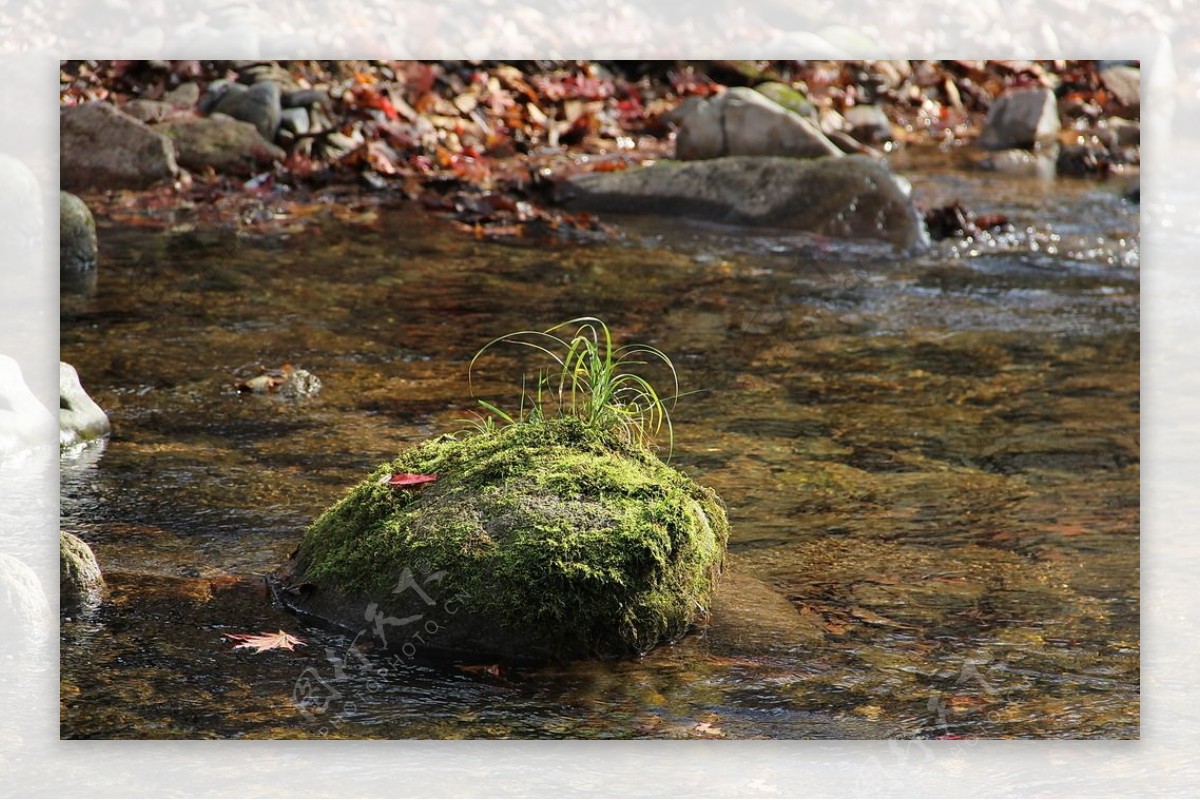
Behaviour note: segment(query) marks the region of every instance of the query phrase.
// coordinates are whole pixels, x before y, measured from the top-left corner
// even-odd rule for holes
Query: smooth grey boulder
[[[178,172],[173,146],[168,138],[104,101],[63,108],[60,113],[60,179],[62,188],[142,189],[173,178]]]
[[[87,543],[78,537],[64,531],[60,531],[60,612],[68,612],[97,605],[100,600],[104,584],[102,573],[94,553]]]
[[[208,117],[192,118],[159,126],[175,144],[180,164],[195,171],[211,166],[216,172],[246,176],[286,157],[284,151],[262,137],[253,124],[232,118],[220,112]]]
[[[90,397],[82,387],[77,371],[74,367],[64,362],[60,362],[60,407],[59,414],[60,448],[67,448],[108,435],[111,431],[111,426],[107,415]]]
[[[757,91],[744,87],[735,87],[716,97],[705,100],[694,99],[682,104],[671,118],[680,122],[676,140],[676,157],[683,161],[710,159],[728,156],[790,156],[800,158],[814,158],[831,155],[839,156],[843,153],[811,122],[798,114],[783,107]]]
[[[47,446],[52,442],[56,426],[52,414],[36,397],[25,382],[20,366],[16,360],[6,355],[0,355],[0,465],[24,453],[29,453],[41,446]]]
[[[1031,148],[1038,143],[1053,140],[1061,129],[1056,97],[1049,88],[1028,88],[1014,90],[997,98],[991,106],[978,142],[980,146],[992,150],[1015,148]]]
[[[253,125],[264,140],[273,141],[279,128],[281,117],[281,87],[276,81],[266,80],[248,87],[238,83],[219,81],[210,86],[210,93],[201,105],[201,113],[212,114],[221,113]]]
[[[567,209],[606,212],[629,212],[684,216],[724,223],[783,227],[840,238],[880,240],[906,251],[922,249],[929,244],[923,221],[910,199],[907,183],[882,163],[867,156],[854,156],[809,160],[775,157],[735,157],[689,162],[666,161],[621,172],[588,173],[570,177],[559,189],[559,200]]]
[[[1123,112],[1136,119],[1140,114],[1140,84],[1141,76],[1139,67],[1125,65],[1114,65],[1102,69],[1099,74],[1100,80],[1104,87],[1120,105]]]
[[[187,82],[180,85],[174,89],[165,93],[162,98],[163,101],[180,108],[189,108],[197,105],[200,98],[200,92],[198,84],[194,82]]]
[[[60,192],[60,273],[71,274],[90,271],[96,267],[98,250],[96,228],[93,216],[85,203],[78,197],[67,192]]]
[[[844,113],[845,119],[849,126],[851,135],[859,141],[869,144],[875,144],[894,140],[891,124],[885,113],[878,105],[858,105],[847,109]]]

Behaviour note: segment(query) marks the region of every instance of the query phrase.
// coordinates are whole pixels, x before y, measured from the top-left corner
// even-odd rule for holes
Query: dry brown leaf
[[[287,633],[280,629],[277,633],[243,634],[224,634],[225,638],[238,642],[233,649],[254,648],[256,653],[260,653],[269,650],[279,649],[294,650],[295,645],[305,645],[304,641]]]

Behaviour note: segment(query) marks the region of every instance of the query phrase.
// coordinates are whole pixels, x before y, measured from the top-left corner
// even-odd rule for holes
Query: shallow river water
[[[102,264],[96,291],[62,296],[61,351],[114,422],[109,444],[63,456],[61,526],[93,544],[109,583],[104,604],[61,624],[62,736],[69,738],[349,737],[719,738],[1137,737],[1139,718],[1139,214],[1115,184],[1012,178],[958,170],[943,159],[913,157],[898,164],[924,205],[958,201],[980,213],[1007,213],[1014,230],[979,242],[945,241],[918,258],[781,231],[747,230],[660,219],[612,220],[626,235],[606,243],[517,245],[482,241],[407,205],[382,203],[318,216],[290,233],[191,227],[182,211],[173,231],[101,222]],[[725,498],[732,526],[724,599],[707,630],[635,660],[520,668],[419,663],[366,652],[273,606],[263,581],[295,547],[310,520],[381,461],[425,437],[459,429],[474,404],[466,368],[477,348],[504,332],[550,325],[580,315],[600,315],[623,340],[651,343],[672,356],[682,376],[672,462]],[[312,398],[238,394],[236,382],[285,363],[315,372],[325,387]],[[475,395],[511,405],[519,394],[520,354],[499,352],[475,376]],[[236,652],[222,634],[282,630],[306,640],[295,651]],[[297,707],[300,687],[316,685],[328,702]]]

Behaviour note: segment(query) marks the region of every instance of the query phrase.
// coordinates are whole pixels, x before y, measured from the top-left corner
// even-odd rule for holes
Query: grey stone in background
[[[72,274],[94,270],[97,266],[98,250],[96,228],[93,216],[85,203],[78,197],[67,192],[60,192],[60,273]]]
[[[222,113],[215,113],[210,117],[191,118],[158,126],[174,143],[177,150],[179,163],[188,169],[197,170],[210,167],[219,172],[247,176],[275,161],[281,161],[287,156],[279,147],[264,139],[252,124],[234,119]]]
[[[106,436],[111,432],[111,426],[107,415],[90,397],[82,387],[77,371],[72,365],[60,361],[60,407],[59,414],[60,448],[70,447]]]
[[[162,96],[162,101],[181,108],[189,108],[194,107],[198,104],[200,97],[200,90],[198,84],[194,82],[186,82],[167,92]]]
[[[697,160],[733,156],[785,156],[812,158],[830,155],[841,155],[841,151],[812,123],[795,112],[786,109],[753,89],[736,87],[710,99],[684,102],[671,118],[679,122],[676,144],[676,156],[681,160]]]
[[[201,105],[202,113],[216,114],[221,113],[254,125],[264,140],[273,141],[280,125],[282,107],[280,85],[271,79],[247,87],[233,82],[214,82],[209,95]]]
[[[1138,67],[1119,64],[1104,68],[1100,72],[1100,78],[1103,85],[1120,105],[1122,114],[1135,119],[1140,116],[1140,85],[1141,73]]]
[[[893,135],[890,121],[882,109],[875,105],[856,105],[846,110],[844,116],[850,127],[850,134],[859,141],[868,144],[877,144],[892,141]]]
[[[804,160],[795,158],[740,156],[690,162],[660,162],[652,166],[618,172],[577,174],[562,186],[562,202],[567,208],[607,212],[649,213],[685,216],[728,223],[777,226],[843,238],[882,240],[904,250],[924,249],[928,243],[924,224],[908,196],[907,185],[884,164],[866,156]]]
[[[294,135],[292,136],[308,133],[310,129],[311,119],[306,107],[288,107],[282,109],[280,129]]]
[[[101,570],[93,552],[86,542],[74,535],[60,530],[60,613],[68,613],[97,605],[100,601],[104,583]]]
[[[1048,88],[1028,88],[1014,90],[997,98],[990,109],[978,141],[979,145],[987,149],[996,150],[1011,148],[1030,148],[1039,142],[1053,140],[1061,129],[1055,94]]]
[[[142,189],[173,178],[179,173],[172,145],[166,137],[106,102],[95,102],[60,109],[60,171],[62,188]]]

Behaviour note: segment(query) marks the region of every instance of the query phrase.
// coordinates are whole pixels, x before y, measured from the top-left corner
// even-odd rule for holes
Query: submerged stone
[[[680,637],[707,614],[724,558],[729,526],[720,498],[643,448],[624,443],[573,418],[512,426],[459,439],[444,437],[421,444],[381,467],[315,521],[277,583],[277,596],[293,609],[342,626],[409,658],[425,656],[530,660],[633,656]],[[396,486],[387,483],[395,473],[410,479]],[[412,478],[433,475],[438,479],[415,482]]]

